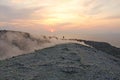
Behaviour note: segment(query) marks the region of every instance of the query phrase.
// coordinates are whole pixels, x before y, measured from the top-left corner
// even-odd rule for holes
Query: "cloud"
[[[12,3],[19,3],[23,2],[23,0],[11,0]],[[26,0],[24,0],[24,1],[25,1]]]
[[[59,30],[63,29],[64,30],[69,29],[67,30],[76,28],[76,26],[83,28],[86,28],[86,26],[90,26],[91,27],[95,25],[101,26],[99,25],[104,24],[109,23],[107,24],[114,25],[112,24],[116,21],[112,20],[110,24],[109,22],[104,19],[119,19],[120,10],[119,6],[120,4],[120,0],[82,0],[0,0],[0,25],[14,26],[18,26],[22,28],[27,27],[29,30],[32,26],[32,29],[37,27],[40,31],[42,27],[43,28],[50,27],[49,25],[55,25],[57,26],[53,27],[54,29]]]
[[[7,21],[15,19],[25,19],[30,18],[30,15],[35,11],[38,9],[41,9],[39,8],[30,8],[32,9],[26,8],[22,9],[18,9],[12,8],[14,7],[0,5],[0,16],[2,16],[0,19],[0,21]]]
[[[119,19],[120,21],[120,15],[112,15],[114,16],[109,16],[102,18],[105,19]]]

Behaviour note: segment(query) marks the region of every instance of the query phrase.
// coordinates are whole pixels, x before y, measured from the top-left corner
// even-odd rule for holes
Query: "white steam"
[[[58,44],[71,43],[71,42],[74,43],[83,44],[81,45],[89,46],[87,45],[82,42],[68,40],[64,40],[57,38],[59,37],[51,36],[46,37],[48,36],[41,36],[38,38],[37,36],[37,38],[30,35],[30,34],[22,32],[10,31],[0,31],[0,60],[8,58],[15,56],[16,56],[29,53],[34,52],[36,50],[45,48],[53,46]]]
[[[36,49],[42,48],[43,45],[47,43],[51,43],[50,42],[47,38],[44,38],[42,37],[38,39],[34,37],[27,33],[18,32],[10,31],[0,31],[0,59],[4,59],[9,58],[13,56],[15,56],[27,53],[34,51]]]

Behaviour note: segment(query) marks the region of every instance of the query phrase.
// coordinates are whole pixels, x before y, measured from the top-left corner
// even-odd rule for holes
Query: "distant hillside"
[[[71,40],[80,42],[84,42],[85,44],[97,49],[98,50],[102,51],[106,53],[116,57],[119,58],[120,58],[120,48],[118,48],[114,46],[113,46],[110,44],[106,42],[102,42],[92,41],[87,40],[75,39],[69,39]]]
[[[48,40],[49,39],[43,37],[37,38],[34,37],[28,33],[16,31],[2,30],[0,32],[0,59],[2,59],[13,56],[27,53],[36,50],[34,49],[39,49],[43,44],[51,42]]]
[[[118,48],[109,44],[109,43],[104,42],[100,42],[90,41],[85,41],[84,40],[85,44],[87,44],[97,49],[98,50],[100,50],[114,56],[120,58],[120,48]]]
[[[72,43],[68,43],[70,44],[64,44],[58,45],[48,48],[46,48],[42,50],[36,50],[36,51],[32,53],[19,56],[15,57],[5,60],[0,61],[0,80],[120,80],[120,60],[114,57],[95,49],[96,48],[92,48],[78,44]]]

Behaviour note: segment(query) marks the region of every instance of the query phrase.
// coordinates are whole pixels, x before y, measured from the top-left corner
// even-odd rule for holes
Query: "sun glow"
[[[56,31],[54,29],[50,29],[51,34],[52,33]]]
[[[85,30],[90,29],[99,28],[99,26],[110,26],[114,29],[115,25],[117,27],[119,27],[120,23],[120,9],[117,8],[119,8],[120,0],[115,0],[117,1],[111,0],[71,0],[1,0],[0,5],[2,5],[0,11],[1,11],[0,18],[0,26],[8,25],[15,26],[23,28],[27,28],[27,27],[32,30],[33,29],[42,29],[49,32],[53,32],[69,30],[79,30],[83,29]],[[107,3],[108,5],[104,4]],[[11,15],[8,15],[9,14]],[[50,26],[51,25],[53,26]]]
[[[70,1],[66,0],[65,1],[65,3],[60,4],[49,7],[51,8],[46,8],[47,12],[46,11],[47,15],[45,15],[45,17],[43,21],[43,23],[52,24],[50,25],[55,24],[56,24],[56,25],[60,23],[66,23],[76,21],[74,20],[78,19],[79,14],[77,12],[76,14],[77,8],[79,6],[74,6],[72,5],[77,3],[73,0]]]
[[[70,20],[76,20],[78,16],[74,14],[70,13],[52,13],[48,15],[47,16],[42,22],[46,24],[46,23],[51,25],[56,24],[58,24],[62,22],[66,23],[70,22],[74,22]]]

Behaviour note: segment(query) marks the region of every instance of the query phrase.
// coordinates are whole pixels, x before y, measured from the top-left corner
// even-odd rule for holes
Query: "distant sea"
[[[120,36],[114,35],[87,35],[83,36],[79,35],[81,36],[76,37],[78,36],[75,37],[87,40],[99,41],[106,42],[110,43],[112,45],[120,48]]]
[[[65,35],[58,34],[60,35],[55,35],[61,38],[64,36],[66,37],[64,38],[68,38],[66,39],[71,38],[78,39],[89,40],[102,42],[106,42],[111,44],[112,45],[120,48],[120,35],[118,34],[111,34],[113,35],[105,34],[107,35],[103,34],[105,35],[99,34],[91,35],[93,34],[89,35],[85,35],[81,34],[83,35],[77,34],[63,34]]]

